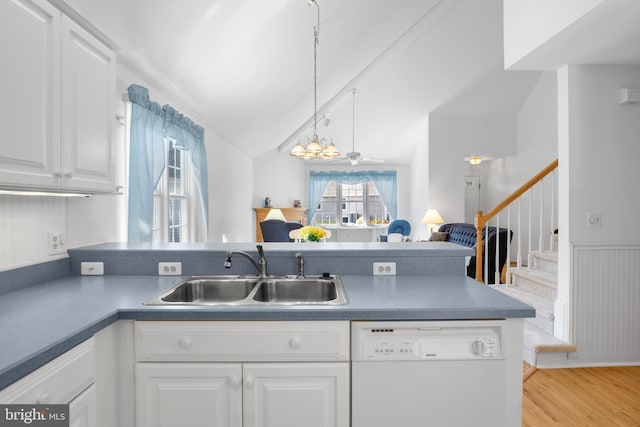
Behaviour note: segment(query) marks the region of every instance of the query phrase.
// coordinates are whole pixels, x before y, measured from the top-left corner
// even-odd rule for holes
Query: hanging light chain
[[[341,155],[329,137],[320,139],[317,135],[317,48],[319,44],[320,16],[319,6],[316,0],[310,0],[309,3],[315,5],[317,10],[317,24],[313,27],[314,41],[314,72],[313,76],[314,80],[314,104],[313,127],[313,134],[308,144],[304,147],[299,141],[290,152],[290,155],[303,159],[330,159]],[[327,145],[326,140],[330,140]]]
[[[317,49],[319,42],[320,15],[319,5],[316,0],[312,0],[316,7],[317,11],[317,25],[313,27],[314,39],[314,134],[318,133],[317,132]]]

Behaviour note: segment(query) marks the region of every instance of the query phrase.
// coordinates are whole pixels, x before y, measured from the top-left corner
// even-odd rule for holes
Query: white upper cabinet
[[[2,132],[2,142],[0,146],[0,183],[18,186],[57,186],[60,180],[54,175],[59,167],[60,122],[60,13],[44,0],[8,0],[0,2],[0,74],[0,128]]]
[[[0,145],[0,186],[31,188],[115,192],[113,138],[115,82],[115,53],[44,0],[7,0],[0,2],[0,68],[2,96],[0,100],[0,127],[3,131],[3,141]]]
[[[112,131],[114,120],[114,105],[116,63],[114,52],[100,42],[72,21],[63,16],[62,23],[62,124],[61,177],[63,186],[68,188],[109,191],[114,191],[114,179]]]

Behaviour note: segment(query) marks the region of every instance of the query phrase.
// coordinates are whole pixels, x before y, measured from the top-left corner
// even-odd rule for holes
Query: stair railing
[[[476,213],[474,225],[476,229],[477,238],[476,247],[476,265],[475,280],[488,284],[489,271],[488,273],[488,259],[483,259],[483,254],[488,252],[488,239],[485,239],[483,250],[482,230],[489,225],[491,219],[496,218],[496,229],[500,230],[500,213],[507,209],[507,229],[511,230],[511,207],[517,201],[517,230],[515,234],[517,239],[517,268],[522,267],[522,240],[521,235],[522,201],[523,195],[528,192],[528,237],[527,266],[532,266],[532,257],[533,205],[532,201],[534,187],[539,187],[540,191],[538,239],[538,250],[541,251],[545,248],[543,239],[544,233],[544,186],[543,180],[551,173],[551,194],[548,199],[551,205],[547,212],[550,214],[549,223],[550,248],[553,248],[553,232],[555,228],[555,204],[556,172],[558,165],[558,160],[556,159],[546,167],[492,209],[485,215],[482,210]],[[496,235],[495,273],[495,283],[499,285],[502,267],[499,262],[499,248],[498,235]],[[507,265],[506,283],[510,284],[510,276],[509,271],[511,264],[511,245],[507,242],[506,266]]]

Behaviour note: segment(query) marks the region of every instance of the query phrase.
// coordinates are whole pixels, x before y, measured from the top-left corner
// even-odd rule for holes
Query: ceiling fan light
[[[350,159],[351,165],[354,166],[358,165],[358,159],[354,157]]]

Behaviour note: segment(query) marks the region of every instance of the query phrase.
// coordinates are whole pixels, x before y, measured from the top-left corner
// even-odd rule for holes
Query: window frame
[[[190,151],[178,148],[174,145],[176,141],[169,137],[165,141],[165,168],[154,191],[154,207],[152,237],[152,243],[178,243],[172,240],[172,229],[176,227],[170,223],[170,201],[175,200],[180,201],[186,209],[186,215],[181,215],[182,224],[176,226],[184,228],[184,232],[179,235],[182,239],[178,242],[185,243],[194,242],[196,237],[196,227],[195,184],[191,172]],[[172,149],[180,152],[180,164],[177,168],[182,172],[183,188],[183,193],[171,193],[170,186],[170,171],[177,169],[170,163]],[[183,222],[186,217],[186,223]]]

